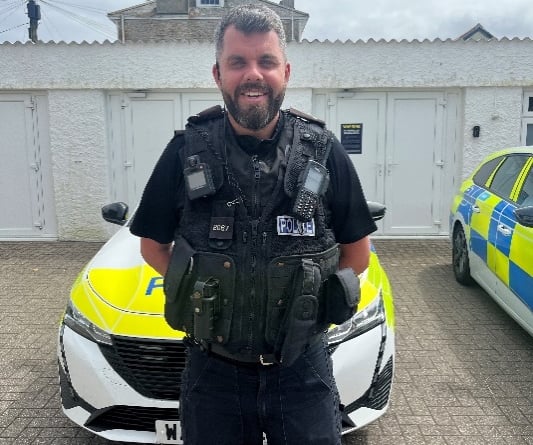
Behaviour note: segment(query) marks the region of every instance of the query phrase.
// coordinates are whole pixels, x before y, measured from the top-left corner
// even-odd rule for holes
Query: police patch
[[[293,217],[289,216],[277,216],[277,235],[296,236],[315,236],[315,223],[313,218],[307,222],[300,221]]]

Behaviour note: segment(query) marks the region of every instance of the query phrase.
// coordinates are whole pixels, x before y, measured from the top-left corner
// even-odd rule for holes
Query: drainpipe
[[[291,12],[291,41],[294,41],[294,15],[292,11]]]
[[[124,14],[121,14],[121,42],[124,43],[125,43],[125,31],[124,27],[125,25]]]

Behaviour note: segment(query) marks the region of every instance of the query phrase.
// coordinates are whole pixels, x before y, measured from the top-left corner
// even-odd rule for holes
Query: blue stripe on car
[[[510,261],[509,268],[509,287],[529,308],[533,310],[533,277],[518,266],[514,262]]]
[[[471,241],[471,250],[477,255],[486,263],[487,261],[487,241],[483,238],[481,234],[473,229],[471,229],[471,235],[470,239]]]

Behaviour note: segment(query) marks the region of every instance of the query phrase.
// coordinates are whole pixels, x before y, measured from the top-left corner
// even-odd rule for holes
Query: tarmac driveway
[[[391,281],[395,298],[397,329],[397,359],[391,406],[387,414],[377,422],[344,438],[343,445],[482,444],[533,444],[533,339],[509,317],[478,287],[465,288],[454,282],[448,240],[377,240],[375,246]],[[56,338],[59,319],[66,302],[70,286],[80,269],[100,247],[100,243],[62,242],[0,242],[0,445],[44,444],[49,445],[113,445],[80,429],[63,416],[59,407],[56,355]]]

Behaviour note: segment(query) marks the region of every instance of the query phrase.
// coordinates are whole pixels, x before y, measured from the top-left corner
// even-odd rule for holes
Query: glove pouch
[[[324,300],[326,308],[326,317],[327,321],[338,325],[343,323],[353,316],[360,301],[360,286],[359,279],[351,268],[344,268],[329,276],[327,280],[324,284]]]

